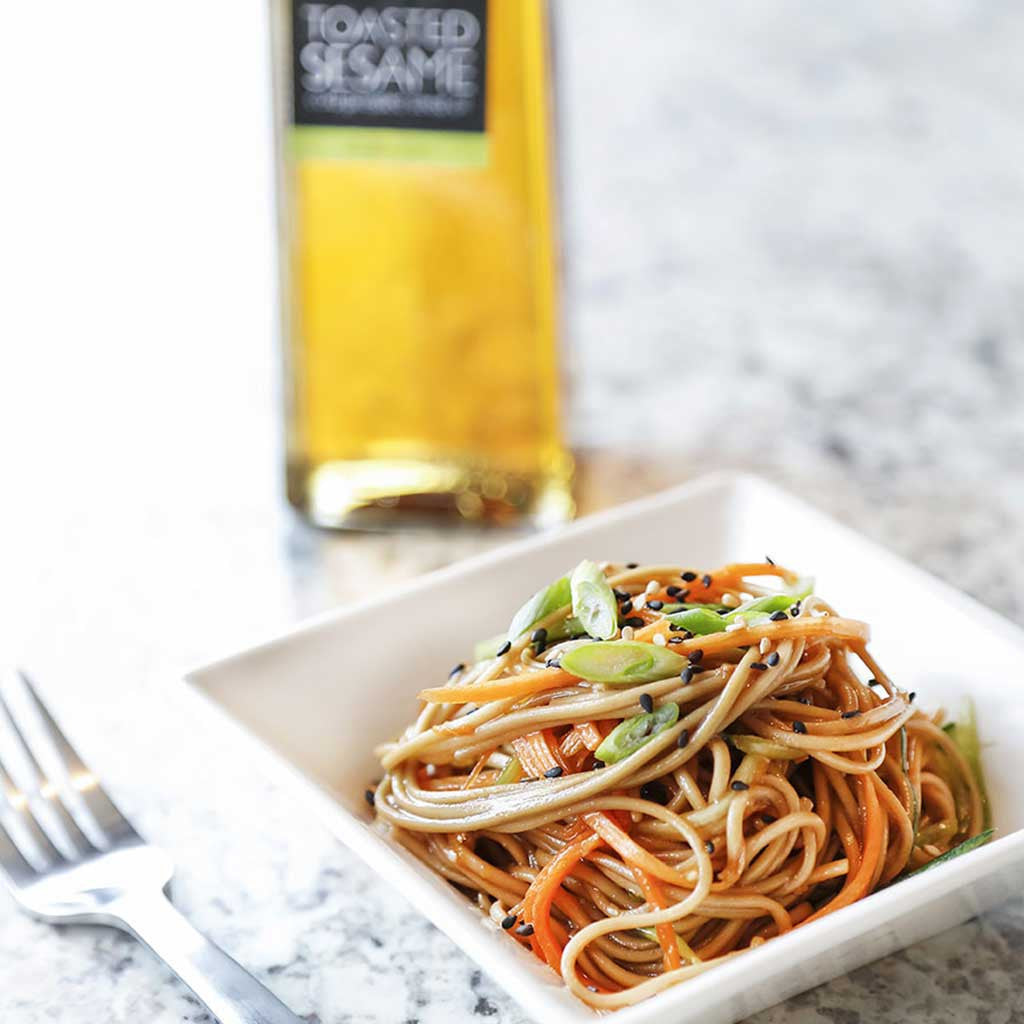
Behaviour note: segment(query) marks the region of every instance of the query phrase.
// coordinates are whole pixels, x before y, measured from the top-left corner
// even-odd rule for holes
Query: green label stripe
[[[466,166],[486,166],[489,148],[486,133],[476,132],[332,126],[292,125],[289,136],[289,151],[294,158],[357,161],[384,161]]]

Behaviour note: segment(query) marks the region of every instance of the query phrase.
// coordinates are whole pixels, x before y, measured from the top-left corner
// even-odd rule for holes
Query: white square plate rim
[[[984,605],[763,478],[750,473],[725,471],[705,475],[656,493],[584,517],[559,530],[519,539],[419,576],[363,601],[347,604],[307,618],[265,640],[188,669],[174,683],[241,744],[257,754],[267,775],[283,778],[330,829],[377,874],[391,883],[422,913],[485,970],[527,1011],[546,1024],[584,1024],[602,1017],[571,997],[555,976],[538,976],[538,962],[481,919],[469,924],[455,908],[469,905],[443,881],[412,872],[402,853],[340,804],[330,791],[269,746],[204,690],[202,679],[241,660],[297,642],[309,634],[440,585],[451,583],[476,571],[597,527],[631,519],[663,506],[682,504],[719,489],[726,503],[743,489],[769,494],[788,503],[833,534],[885,558],[899,571],[945,600],[955,599],[960,611],[1024,652],[1024,631]],[[854,938],[894,917],[927,893],[929,900],[949,894],[1024,858],[1024,828],[997,837],[971,855],[910,879],[732,959],[639,1004],[610,1014],[618,1024],[651,1024],[662,1015],[685,1011],[686,1002],[697,1004],[712,989],[771,975],[807,944],[821,949],[845,937]]]

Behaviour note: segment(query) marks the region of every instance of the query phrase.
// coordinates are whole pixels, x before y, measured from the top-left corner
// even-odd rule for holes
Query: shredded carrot
[[[527,776],[540,777],[553,768],[560,767],[565,772],[569,770],[569,766],[563,757],[557,740],[552,730],[545,729],[513,739],[511,745],[524,771]]]
[[[491,755],[495,752],[496,748],[491,748],[482,755],[477,761],[463,785],[465,789],[471,788],[475,785],[484,769]]]
[[[605,841],[625,861],[631,866],[637,866],[649,874],[678,886],[692,888],[692,880],[651,854],[634,840],[603,811],[585,813],[584,819]]]
[[[457,686],[446,686],[424,689],[418,695],[420,699],[430,703],[482,703],[495,700],[524,697],[575,683],[578,678],[558,668],[547,668],[491,680],[487,682]]]
[[[522,918],[533,926],[535,938],[542,957],[555,971],[559,969],[564,944],[558,942],[552,929],[551,906],[556,899],[562,882],[580,861],[604,842],[599,835],[589,832],[585,835],[569,843],[537,874],[524,897]]]
[[[711,573],[712,579],[712,587],[716,584],[723,586],[731,584],[741,589],[741,585],[744,577],[753,576],[776,576],[782,579],[789,585],[796,583],[799,577],[796,573],[781,566],[764,563],[730,563],[715,570]]]
[[[582,748],[592,752],[599,746],[607,734],[617,722],[599,721],[590,721],[576,724],[565,736],[562,741],[562,753],[568,756],[578,753]]]
[[[860,807],[863,818],[863,841],[861,847],[861,860],[856,870],[848,874],[843,887],[835,897],[813,914],[807,917],[806,921],[815,920],[859,900],[871,890],[884,843],[885,822],[873,783],[867,776],[861,775],[857,777]]]
[[[803,617],[775,622],[769,622],[739,630],[692,637],[673,647],[674,652],[683,656],[699,648],[706,653],[714,653],[756,643],[763,637],[773,641],[795,637],[808,637],[825,636],[832,640],[840,640],[862,642],[869,640],[870,632],[868,624],[855,620],[830,615],[818,617]],[[633,640],[652,642],[655,635],[669,633],[667,620],[661,620],[636,632]]]
[[[679,950],[674,929],[668,922],[654,926],[662,949],[664,968],[667,972],[681,965]],[[636,865],[631,865],[630,870],[643,891],[646,902],[657,909],[663,909],[668,905],[660,883]]]

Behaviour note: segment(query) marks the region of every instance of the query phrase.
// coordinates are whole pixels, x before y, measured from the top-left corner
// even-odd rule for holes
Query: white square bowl
[[[988,845],[736,957],[641,1004],[615,1012],[616,1024],[662,1021],[731,1022],[962,921],[1018,891],[1024,875],[1024,748],[1024,709],[1017,684],[1024,661],[1024,632],[970,599],[756,477],[715,475],[584,519],[556,533],[527,539],[422,577],[368,603],[328,613],[252,649],[194,670],[185,677],[193,690],[245,731],[270,771],[288,777],[334,833],[407,898],[544,1024],[594,1021],[595,1013],[567,994],[559,979],[482,916],[462,895],[372,829],[362,793],[379,772],[371,748],[398,733],[417,711],[416,693],[423,685],[445,679],[450,665],[465,657],[475,639],[499,632],[523,598],[585,557],[622,561],[676,562],[703,567],[769,555],[816,579],[818,591],[843,613],[872,624],[872,651],[902,688],[919,691],[922,706],[958,709],[964,695],[975,697],[996,838]],[[394,635],[397,610],[402,635]]]

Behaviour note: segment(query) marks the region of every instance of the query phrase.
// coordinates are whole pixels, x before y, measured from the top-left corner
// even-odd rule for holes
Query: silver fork
[[[163,851],[146,843],[116,807],[58,727],[23,672],[11,673],[8,686],[18,692],[24,712],[18,717],[0,688],[0,723],[6,723],[7,741],[0,735],[0,861],[0,872],[16,902],[29,914],[47,922],[109,925],[125,930],[149,947],[195,994],[222,1024],[302,1024],[301,1020],[230,957],[192,927],[163,893],[173,874],[173,864]],[[26,784],[16,786],[18,761]],[[52,763],[50,778],[39,761]]]

